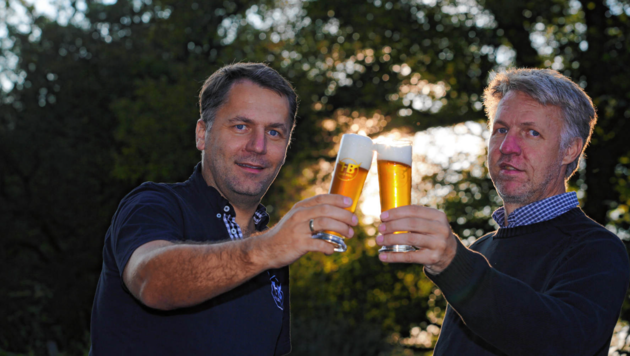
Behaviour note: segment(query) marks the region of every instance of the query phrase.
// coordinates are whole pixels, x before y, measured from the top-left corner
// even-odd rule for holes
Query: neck
[[[515,210],[524,205],[513,204],[505,203],[504,204],[504,208],[505,212],[504,217],[504,226],[507,226],[508,222],[508,216]]]
[[[256,211],[260,202],[260,199],[256,197],[246,196],[242,196],[238,194],[228,194],[217,185],[211,174],[202,168],[202,175],[207,185],[216,189],[221,195],[224,198],[231,204],[235,211],[236,217],[236,222],[241,229],[245,237],[250,235],[255,229],[255,225],[253,219],[254,214]]]
[[[253,218],[256,208],[248,210],[242,210],[234,206],[236,214],[236,221],[243,233],[244,237],[247,237],[252,234],[255,230],[255,224]]]

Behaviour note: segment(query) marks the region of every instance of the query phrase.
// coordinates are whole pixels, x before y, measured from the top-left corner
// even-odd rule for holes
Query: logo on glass
[[[340,160],[339,159],[337,174],[337,178],[344,181],[349,181],[353,180],[357,176],[359,169],[361,163],[357,163],[357,162],[350,158],[345,158]]]

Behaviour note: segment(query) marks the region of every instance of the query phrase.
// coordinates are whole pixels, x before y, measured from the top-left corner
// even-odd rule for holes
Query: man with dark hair
[[[596,122],[595,110],[590,99],[580,87],[554,70],[517,69],[494,76],[483,96],[491,134],[488,145],[488,169],[494,184],[504,203],[492,216],[500,228],[480,238],[468,249],[453,235],[444,212],[420,206],[401,207],[383,213],[377,243],[381,245],[405,244],[417,246],[419,250],[404,254],[384,253],[379,256],[382,261],[424,264],[425,273],[440,288],[449,304],[434,355],[576,355],[607,356],[611,339],[630,280],[630,267],[626,250],[618,237],[586,216],[579,207],[576,192],[566,192],[566,182],[576,169]],[[403,234],[392,234],[396,231],[409,231]]]
[[[189,181],[173,184],[144,183],[126,196],[120,204],[105,238],[102,271],[97,288],[92,315],[90,355],[283,355],[290,351],[288,266],[309,251],[333,254],[333,244],[310,238],[312,233],[321,230],[332,230],[351,238],[358,217],[343,208],[351,205],[351,199],[336,195],[324,194],[299,202],[272,229],[267,229],[268,215],[260,202],[284,162],[296,115],[297,99],[291,85],[274,70],[263,64],[241,63],[222,67],[206,81],[200,94],[200,115],[196,130],[196,146],[203,154]]]

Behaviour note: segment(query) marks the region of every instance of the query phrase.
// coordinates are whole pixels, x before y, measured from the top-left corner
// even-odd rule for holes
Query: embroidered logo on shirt
[[[271,294],[276,304],[279,309],[283,310],[283,294],[280,283],[275,275],[274,275],[270,277],[271,285]]]

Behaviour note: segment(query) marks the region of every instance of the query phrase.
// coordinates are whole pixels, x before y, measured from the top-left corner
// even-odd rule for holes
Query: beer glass
[[[329,192],[331,194],[339,194],[348,197],[352,199],[352,205],[345,209],[354,213],[366,179],[369,170],[371,166],[373,155],[373,143],[371,139],[365,136],[354,134],[343,134],[333,174],[333,178]],[[321,231],[311,237],[327,241],[335,245],[335,252],[345,252],[347,249],[343,236],[333,231]]]
[[[407,140],[399,140],[391,143],[378,143],[374,145],[377,153],[377,162],[379,185],[379,191],[381,206],[381,213],[394,208],[411,204],[412,162],[412,148],[411,141]],[[417,250],[414,246],[406,245],[391,245],[382,247],[378,252],[409,252]],[[407,231],[395,232],[395,234],[404,233]]]

